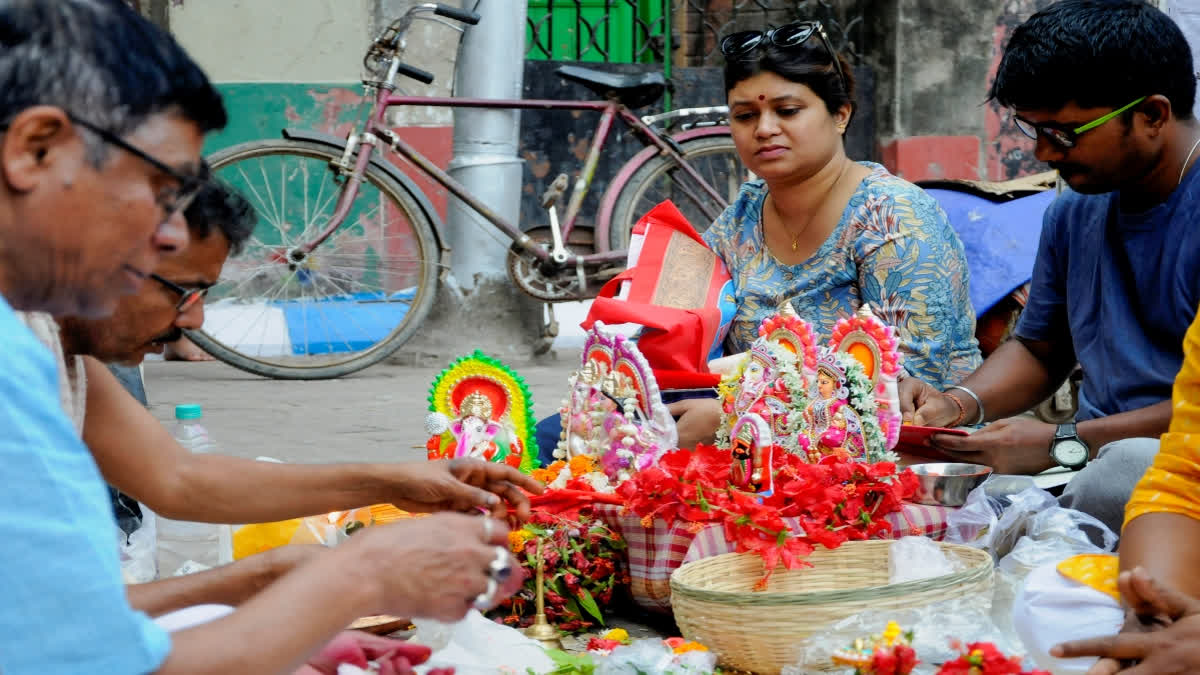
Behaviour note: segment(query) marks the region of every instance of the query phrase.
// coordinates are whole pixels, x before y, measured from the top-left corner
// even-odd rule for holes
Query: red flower
[[[610,558],[599,558],[593,561],[593,565],[589,571],[589,576],[593,579],[597,580],[609,577],[615,573],[615,566],[613,562]]]
[[[578,594],[581,588],[579,577],[574,574],[568,572],[563,575],[562,579],[568,591],[572,594]]]
[[[598,651],[606,653],[610,652],[620,646],[621,646],[621,642],[616,640],[608,640],[598,637],[594,637],[589,640],[586,649],[588,651]]]
[[[1046,671],[1036,670],[1027,672],[1023,671],[1018,657],[1007,657],[996,648],[994,644],[985,642],[969,643],[960,658],[946,663],[937,671],[937,675],[1050,675]]]
[[[727,538],[740,552],[754,552],[763,558],[766,575],[780,563],[789,568],[799,567],[817,544],[833,549],[845,542],[891,533],[892,526],[883,517],[901,507],[903,498],[912,495],[916,487],[915,477],[908,470],[899,476],[891,463],[865,464],[842,459],[812,465],[778,448],[772,448],[777,471],[773,494],[766,497],[742,491],[728,482],[733,467],[731,453],[702,445],[694,451],[681,450],[665,454],[657,465],[636,474],[617,489],[628,511],[640,516],[647,528],[658,518],[671,527],[678,518],[691,522],[691,529],[710,522],[720,522]],[[793,532],[785,518],[798,518],[803,532]]]

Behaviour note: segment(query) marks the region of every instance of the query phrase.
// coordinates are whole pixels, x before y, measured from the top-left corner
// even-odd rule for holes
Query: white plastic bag
[[[985,598],[970,596],[908,608],[885,610],[867,610],[844,619],[799,641],[797,647],[798,661],[782,669],[782,675],[815,675],[828,672],[833,653],[850,645],[857,639],[881,634],[890,621],[896,621],[903,630],[914,632],[912,645],[922,663],[913,672],[921,675],[932,675],[940,664],[958,657],[960,653],[953,645],[954,639],[966,643],[981,641],[994,643],[1003,653],[1022,656],[1023,649],[1019,641],[1010,640],[1000,632],[991,619],[989,606]]]
[[[1078,511],[1060,507],[1054,496],[1029,482],[1028,487],[1012,494],[1007,491],[1023,483],[1013,481],[1014,477],[1002,476],[1003,483],[990,479],[970,493],[962,509],[948,517],[946,542],[974,546],[989,552],[997,562],[992,603],[992,615],[995,624],[1009,642],[1020,642],[1011,618],[1015,600],[1029,572],[1042,565],[1059,562],[1075,555],[1110,552],[1116,544],[1118,536],[1094,517]]]
[[[124,583],[128,584],[149,582],[157,578],[156,544],[157,538],[155,514],[143,505],[141,524],[129,536],[117,527],[121,569]]]
[[[907,536],[894,541],[889,548],[889,583],[894,584],[943,576],[962,570],[965,565],[955,556],[947,556],[938,544],[928,537],[920,536]]]
[[[1035,486],[1030,478],[1027,488],[1013,494],[1006,494],[995,489],[1000,483],[991,478],[973,490],[962,507],[948,516],[945,542],[966,545],[988,551],[996,561],[1008,554],[1027,528],[1032,517],[1043,511],[1058,507],[1057,499],[1048,492]]]

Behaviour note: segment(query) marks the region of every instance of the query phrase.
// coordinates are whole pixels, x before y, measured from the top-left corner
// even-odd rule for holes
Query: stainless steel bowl
[[[918,503],[932,505],[959,506],[964,504],[969,493],[991,475],[992,468],[984,465],[961,463],[926,463],[909,466],[918,478],[919,488],[913,499]]]

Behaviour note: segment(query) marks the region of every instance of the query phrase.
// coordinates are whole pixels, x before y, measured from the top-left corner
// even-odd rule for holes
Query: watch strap
[[[1057,425],[1054,440],[1055,443],[1059,440],[1074,438],[1078,439],[1077,426],[1074,421],[1067,422]]]

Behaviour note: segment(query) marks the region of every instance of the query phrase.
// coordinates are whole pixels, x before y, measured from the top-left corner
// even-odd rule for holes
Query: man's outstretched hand
[[[958,461],[991,466],[998,474],[1033,475],[1057,466],[1049,452],[1055,433],[1056,426],[1036,420],[1025,418],[1007,418],[995,422],[967,436],[957,436],[945,434],[934,434],[931,438],[932,445],[944,451]]]
[[[909,376],[900,381],[897,386],[903,423],[920,426],[943,427],[954,422],[960,415],[959,407],[946,395],[928,383],[915,376]]]
[[[505,518],[511,509],[520,521],[527,520],[531,516],[529,500],[522,490],[535,494],[541,494],[544,488],[540,482],[508,465],[468,458],[396,464],[397,471],[390,480],[392,494],[388,500],[399,508],[412,512],[456,511],[466,512],[482,508],[498,518]]]
[[[1088,671],[1088,675],[1148,675],[1164,673],[1200,673],[1200,600],[1180,593],[1158,582],[1140,567],[1120,574],[1118,584],[1122,597],[1128,606],[1129,615],[1121,632],[1116,635],[1067,642],[1052,648],[1051,655],[1060,658],[1096,656],[1101,659]]]

